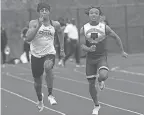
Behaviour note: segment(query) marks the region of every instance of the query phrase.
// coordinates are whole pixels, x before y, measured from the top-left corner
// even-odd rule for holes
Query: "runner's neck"
[[[46,26],[52,25],[51,24],[51,22],[49,18],[50,17],[46,18],[45,18],[43,22],[43,25]]]
[[[100,23],[96,21],[92,21],[91,20],[90,25],[95,26],[96,26]]]

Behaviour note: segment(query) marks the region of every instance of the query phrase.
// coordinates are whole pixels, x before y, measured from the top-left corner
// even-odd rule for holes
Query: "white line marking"
[[[110,77],[107,79],[117,80],[118,81],[122,81],[134,84],[136,84],[144,86],[144,83],[137,82],[129,80],[121,79],[114,77]],[[84,75],[86,75],[80,71],[76,69],[74,69],[74,71]]]
[[[129,92],[118,90],[112,88],[106,87],[105,88],[105,89],[118,92],[123,93],[129,95],[131,95],[139,97],[144,98],[144,95],[137,94]],[[84,75],[85,74],[81,72],[76,69],[74,69],[74,71]],[[73,81],[75,80],[70,80]],[[112,79],[114,79],[113,77]],[[110,78],[109,77],[109,79],[110,79]],[[67,80],[68,80],[68,79],[67,78]],[[82,83],[82,82],[81,81],[81,83]],[[143,85],[144,85],[144,84],[143,83]]]
[[[121,81],[130,83],[144,86],[144,83],[136,82],[123,79],[121,79],[114,77],[109,77],[109,79],[116,80],[117,81]],[[89,84],[84,81],[81,81],[68,78],[55,75],[54,76],[54,77],[63,79],[75,82],[86,84]]]
[[[32,73],[15,73],[13,74],[20,75],[32,75]]]
[[[20,98],[35,104],[38,103],[34,101],[21,95],[8,90],[3,88],[0,88],[2,90],[6,92],[16,96]],[[54,112],[58,113],[62,115],[66,115],[66,114],[56,110],[49,108],[45,106],[44,107],[44,108]]]
[[[75,80],[73,79],[62,77],[55,75],[53,76],[60,79],[62,79],[75,82],[85,84],[89,84],[87,82]]]
[[[144,95],[137,94],[124,91],[113,89],[114,88],[105,87],[105,89],[117,92],[123,93],[129,95],[131,95],[139,97],[144,98]],[[57,76],[54,77],[59,78],[71,81],[84,84],[89,84],[83,81],[80,81],[76,80],[63,77]]]
[[[134,93],[124,91],[111,88],[107,87],[105,87],[105,89],[113,91],[118,92],[129,95],[136,96],[142,98],[144,98],[144,95],[142,95]],[[59,76],[55,76],[55,77],[67,80],[75,82],[84,84],[88,84],[88,83],[76,80],[68,78],[61,77]],[[80,71],[78,71],[75,67],[74,71],[84,75],[86,75]],[[109,79],[111,79],[110,77]],[[112,79],[114,79],[113,77]],[[23,69],[23,68],[22,67],[22,69]],[[26,68],[25,67],[25,69],[26,69]]]
[[[3,74],[5,74],[5,72],[1,72],[1,76]]]
[[[109,107],[121,110],[128,112],[133,113],[137,115],[144,115],[144,114],[137,112],[127,109],[122,108],[108,104],[101,102],[100,103]],[[74,96],[87,100],[92,101],[92,99],[86,97],[73,93],[66,91],[60,89],[54,88],[54,90],[64,93]],[[29,80],[25,79],[12,75],[8,73],[7,76],[13,77],[13,78],[21,80],[26,82],[31,83],[33,83],[31,84],[35,83]],[[47,88],[46,84],[45,86],[44,84],[43,87]]]
[[[125,70],[120,69],[120,67],[113,67],[111,70],[111,71],[124,73],[134,75],[144,76],[144,73],[137,72],[133,72]]]
[[[31,68],[27,68],[17,65],[6,65],[9,67],[16,67],[20,69],[20,68],[24,70],[31,71]]]
[[[138,53],[136,54],[132,54],[129,56],[144,56],[144,53]]]
[[[144,86],[144,83],[136,82],[128,80],[116,78],[117,77],[109,77],[109,79],[120,81],[126,82],[134,84],[140,85]]]
[[[133,72],[125,70],[121,70],[117,69],[119,70],[114,70],[115,72],[119,72],[129,74],[133,75],[144,76],[144,73]]]
[[[114,71],[120,67],[113,67],[112,69],[111,67],[111,71]]]
[[[29,72],[25,73],[27,72],[23,73],[15,73],[13,74],[20,75],[32,75],[32,73],[27,73]],[[59,72],[52,72],[55,73],[61,73]]]
[[[113,91],[118,92],[129,95],[131,95],[139,97],[144,98],[144,95],[137,94],[129,92],[124,91],[111,88],[107,87],[105,87],[105,89]],[[85,84],[89,84],[87,82],[75,80],[73,79],[62,77],[56,75],[53,77],[66,80],[78,83]],[[136,84],[143,85],[144,87],[144,84],[141,83],[141,84],[137,82],[131,82]],[[126,81],[127,80],[119,79],[122,81]],[[116,80],[118,79],[112,78],[110,78]],[[22,74],[25,75],[27,74]],[[130,82],[129,80],[128,82]]]
[[[120,81],[128,82],[131,83],[140,85],[144,86],[144,84],[139,82],[130,81],[130,80],[121,79],[114,77],[109,77],[109,79]],[[83,75],[86,75],[84,73],[76,69],[74,69],[74,71]]]
[[[83,75],[87,75],[86,74],[80,71],[75,68],[74,71],[75,72],[79,73]]]

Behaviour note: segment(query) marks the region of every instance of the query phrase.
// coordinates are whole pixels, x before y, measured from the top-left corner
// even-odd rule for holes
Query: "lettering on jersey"
[[[89,29],[86,33],[86,35],[90,33],[98,33],[104,35],[104,34],[105,33],[100,30],[96,28],[93,28]]]
[[[53,36],[52,32],[49,30],[44,30],[43,28],[42,32],[40,29],[39,34],[45,37]]]

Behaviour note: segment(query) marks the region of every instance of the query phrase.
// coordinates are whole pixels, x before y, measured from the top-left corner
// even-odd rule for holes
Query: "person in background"
[[[55,33],[55,43],[54,44],[55,44],[56,52],[57,52],[58,60],[59,60],[58,65],[61,63],[61,59],[64,57],[61,57],[61,55],[60,55],[60,43],[59,43],[59,38],[58,38],[57,32]],[[61,29],[64,32],[64,30],[66,26],[64,18],[61,17],[58,20],[59,23],[60,23]],[[64,34],[63,35],[64,36]],[[64,49],[66,49],[64,48]],[[64,43],[65,44],[65,43]],[[64,51],[65,51],[65,50]]]
[[[24,42],[24,46],[23,49],[25,54],[26,52],[26,56],[28,63],[30,60],[29,54],[30,50],[30,44],[25,41]],[[28,25],[22,29],[21,33],[21,37],[22,39],[26,39],[26,34],[28,30]]]
[[[61,65],[64,66],[65,66],[66,61],[72,56],[74,55],[76,62],[76,67],[80,67],[80,62],[79,55],[77,49],[78,51],[78,41],[79,37],[78,34],[78,30],[76,26],[76,23],[74,18],[72,18],[71,23],[66,25],[64,32],[65,36],[67,36],[67,41],[69,41],[69,50],[70,50],[63,59]]]
[[[2,66],[3,68],[6,62],[6,53],[10,53],[8,51],[8,45],[7,47],[8,42],[7,33],[6,35],[6,31],[2,26],[1,29],[1,54],[2,62],[1,60],[2,64]]]

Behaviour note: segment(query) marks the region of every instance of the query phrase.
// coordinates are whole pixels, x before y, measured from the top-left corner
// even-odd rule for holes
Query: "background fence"
[[[102,6],[102,10],[111,28],[113,28],[116,33],[120,36],[124,45],[125,50],[129,52],[130,53],[144,53],[144,4],[139,4],[119,5],[104,5]],[[30,5],[32,1],[24,5],[19,6],[19,8],[2,8],[1,15],[1,20],[2,25],[6,28],[8,36],[9,41],[9,45],[12,49],[11,57],[18,57],[22,54],[23,42],[20,38],[20,33],[21,29],[25,26],[28,21],[32,19],[38,18],[38,15],[35,10],[37,5],[33,6]],[[51,18],[55,20],[56,20],[60,17],[69,18],[76,18],[78,28],[79,28],[88,21],[88,17],[84,14],[84,9],[88,7],[85,5],[81,5],[77,4],[72,4],[69,8],[67,4],[62,6],[60,4],[58,5],[53,5],[52,9]],[[109,39],[108,42],[107,47],[109,52],[113,52],[114,53],[119,51],[118,47],[113,39]],[[96,0],[94,1],[97,2]]]

